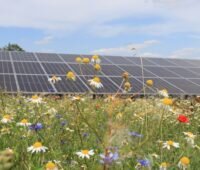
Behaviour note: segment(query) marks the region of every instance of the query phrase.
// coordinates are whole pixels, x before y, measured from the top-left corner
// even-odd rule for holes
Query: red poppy
[[[179,122],[184,123],[188,123],[189,122],[189,118],[183,115],[179,115],[177,119],[178,119]]]

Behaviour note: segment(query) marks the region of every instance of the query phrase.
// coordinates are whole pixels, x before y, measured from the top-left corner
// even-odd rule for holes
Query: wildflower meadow
[[[5,170],[9,169],[14,170],[141,170],[145,169],[150,170],[196,170],[200,169],[200,142],[199,138],[200,128],[200,102],[199,98],[181,99],[177,97],[173,97],[168,94],[167,89],[154,89],[158,92],[153,96],[144,95],[143,97],[133,94],[126,94],[134,85],[129,83],[129,73],[122,73],[122,87],[124,92],[111,95],[97,96],[94,100],[95,88],[104,88],[98,73],[101,69],[99,56],[93,56],[93,59],[79,57],[75,60],[81,64],[87,64],[93,61],[93,66],[97,73],[93,79],[88,80],[88,84],[94,89],[94,93],[89,93],[78,95],[68,95],[62,96],[37,94],[30,96],[25,96],[20,94],[14,95],[9,95],[4,93],[0,93],[0,114],[1,118],[0,123],[0,169]],[[58,83],[63,80],[54,74],[48,81],[51,83]],[[76,82],[76,75],[72,72],[68,72],[66,78]],[[144,86],[154,88],[154,82],[151,80],[147,80]]]

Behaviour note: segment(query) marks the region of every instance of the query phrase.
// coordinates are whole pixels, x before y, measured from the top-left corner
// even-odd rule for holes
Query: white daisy
[[[46,170],[58,170],[58,168],[56,164],[50,161],[46,164],[45,168],[46,166]]]
[[[38,104],[43,102],[41,97],[37,96],[38,95],[33,95],[32,97],[27,100],[30,101],[30,102]]]
[[[74,101],[84,101],[86,99],[79,97],[81,96],[75,96],[71,97],[71,100]]]
[[[158,93],[160,96],[167,97],[168,98],[169,97],[168,92],[166,89],[162,89],[164,90],[159,90]]]
[[[58,77],[54,75],[50,78],[48,78],[48,81],[53,83],[54,84],[59,81],[61,81],[61,77]]]
[[[178,167],[183,170],[186,170],[188,167],[190,163],[190,159],[187,157],[182,157],[178,163]]]
[[[168,164],[166,162],[162,162],[159,167],[159,170],[167,170]]]
[[[102,88],[103,87],[103,83],[102,85],[101,81],[99,77],[95,77],[92,79],[88,80],[91,86],[95,88]]]
[[[190,132],[183,132],[186,137],[185,138],[187,142],[190,146],[194,147],[194,140],[196,137],[197,136]]]
[[[75,153],[81,158],[85,158],[89,159],[90,157],[90,156],[94,155],[94,151],[92,150],[82,150],[78,152]]]
[[[176,148],[179,148],[179,143],[177,143],[173,141],[169,140],[170,141],[163,142],[163,148],[167,148],[169,151],[172,146]]]
[[[18,123],[17,124],[18,126],[22,126],[26,127],[31,125],[30,121],[29,123],[27,119],[23,119]]]
[[[33,145],[27,148],[27,151],[32,153],[36,152],[35,153],[43,152],[47,152],[46,151],[48,148],[44,146],[43,146],[41,142],[35,142]]]
[[[8,123],[12,122],[13,118],[12,116],[7,114],[6,116],[5,114],[1,120],[2,123]]]

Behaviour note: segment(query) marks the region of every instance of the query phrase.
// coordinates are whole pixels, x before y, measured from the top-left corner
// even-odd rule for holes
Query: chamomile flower
[[[82,61],[85,65],[86,64],[90,63],[90,59],[88,58],[83,58]]]
[[[54,75],[52,77],[48,79],[48,81],[53,83],[54,84],[59,81],[61,81],[61,77],[58,77]]]
[[[100,71],[101,70],[101,66],[99,64],[95,64],[94,67],[95,71]]]
[[[85,99],[79,96],[74,96],[70,99],[73,101],[84,101]]]
[[[158,93],[159,95],[167,98],[169,97],[168,91],[165,89],[161,90],[159,90]]]
[[[1,120],[1,122],[5,124],[8,123],[12,122],[13,118],[11,115],[7,114],[6,115],[5,114]]]
[[[168,164],[169,163],[163,162],[162,162],[159,167],[159,170],[167,170]]]
[[[91,62],[94,63],[99,64],[101,61],[98,55],[93,55],[95,56],[92,56]]]
[[[124,88],[125,92],[126,92],[130,91],[132,87],[131,86],[130,81],[129,83],[128,81],[124,83]]]
[[[190,159],[187,157],[182,157],[179,162],[178,165],[178,167],[184,170],[186,170],[188,167],[190,163]]]
[[[18,123],[17,124],[18,126],[22,126],[26,127],[31,125],[30,121],[29,123],[27,119],[23,119]]]
[[[44,146],[43,146],[41,142],[35,142],[33,145],[27,148],[27,151],[32,153],[36,152],[35,153],[43,152],[47,152],[45,151],[49,149],[48,148]]]
[[[175,142],[171,140],[168,141],[164,142],[163,143],[163,148],[167,148],[169,151],[171,147],[179,148],[179,143]]]
[[[82,62],[82,58],[81,57],[77,57],[76,60],[77,63],[81,63]]]
[[[190,146],[194,147],[194,140],[196,137],[197,136],[190,132],[183,132],[186,137],[185,138],[187,142]]]
[[[166,97],[167,98],[165,98],[162,100],[163,104],[168,106],[173,104],[173,100]]]
[[[66,75],[66,77],[67,79],[75,81],[76,79],[76,78],[75,74],[71,71],[69,71]]]
[[[149,86],[153,86],[154,83],[153,80],[150,79],[146,81],[146,84]]]
[[[95,77],[92,79],[88,80],[91,86],[95,88],[102,88],[103,87],[103,83],[102,85],[101,81],[99,77]]]
[[[45,165],[46,170],[58,170],[58,168],[56,164],[50,161]]]
[[[30,102],[38,104],[43,102],[41,97],[37,96],[38,95],[34,95],[29,99],[27,100],[30,101]]]
[[[81,158],[85,158],[89,159],[90,157],[90,156],[94,155],[94,151],[92,150],[82,150],[78,152],[75,153]]]

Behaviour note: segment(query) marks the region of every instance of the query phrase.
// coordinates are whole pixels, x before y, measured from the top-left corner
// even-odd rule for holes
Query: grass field
[[[54,96],[45,97],[37,96],[33,96],[33,98],[20,96],[12,96],[1,94],[0,99],[0,109],[1,117],[0,132],[1,136],[0,145],[0,169],[27,170],[39,170],[43,169],[50,170],[62,169],[67,170],[76,170],[80,169],[97,170],[116,170],[153,169],[168,170],[185,169],[198,170],[200,165],[200,144],[199,140],[200,124],[200,109],[198,101],[193,99],[189,100],[169,99],[167,100],[162,97],[150,97],[147,99],[137,99],[133,100],[129,98],[124,99],[111,97],[105,98],[98,98],[94,100],[89,96],[79,97],[64,97],[60,99]]]

